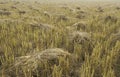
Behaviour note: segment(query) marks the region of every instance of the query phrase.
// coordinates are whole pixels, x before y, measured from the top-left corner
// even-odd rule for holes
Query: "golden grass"
[[[119,77],[120,75],[120,60],[119,62],[120,56],[120,11],[118,6],[113,3],[107,3],[99,5],[92,3],[85,5],[88,3],[81,4],[81,5],[73,3],[69,4],[57,3],[51,3],[51,4],[36,2],[25,2],[11,1],[7,2],[1,1],[0,6],[0,77]],[[70,56],[65,57],[63,56],[67,54]],[[37,55],[39,58],[36,59]]]

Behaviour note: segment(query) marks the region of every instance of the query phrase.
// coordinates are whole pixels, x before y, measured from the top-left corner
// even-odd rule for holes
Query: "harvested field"
[[[84,0],[85,1],[79,0],[59,0],[61,1],[53,0],[0,0],[0,77],[120,77],[120,9],[119,4],[120,6],[120,1],[112,0]]]

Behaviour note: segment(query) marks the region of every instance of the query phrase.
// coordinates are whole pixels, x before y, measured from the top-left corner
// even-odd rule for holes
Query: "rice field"
[[[47,1],[37,1],[33,0],[29,1],[9,0],[0,0],[0,77],[120,77],[120,7],[120,3],[112,1],[111,2],[103,1],[91,1],[93,2],[87,1],[64,1],[55,1],[51,2]]]

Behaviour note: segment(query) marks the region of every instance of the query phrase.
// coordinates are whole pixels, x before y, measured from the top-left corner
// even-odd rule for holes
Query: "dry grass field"
[[[67,2],[67,0],[62,1],[57,1],[53,0],[53,2],[48,0],[44,1],[34,0],[29,1],[25,0],[0,0],[0,77],[120,77],[120,2],[106,1],[81,1],[77,0],[77,1],[72,0]]]

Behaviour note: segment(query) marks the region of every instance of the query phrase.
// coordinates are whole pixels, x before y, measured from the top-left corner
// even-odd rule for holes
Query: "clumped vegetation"
[[[96,2],[90,3],[83,3],[79,2],[75,3],[42,3],[38,1],[33,2],[27,1],[29,2],[23,1],[0,1],[0,77],[119,77],[120,75],[120,14],[119,7],[114,3],[98,3],[98,6]]]
[[[0,15],[5,15],[9,16],[11,13],[8,11],[0,10]]]

